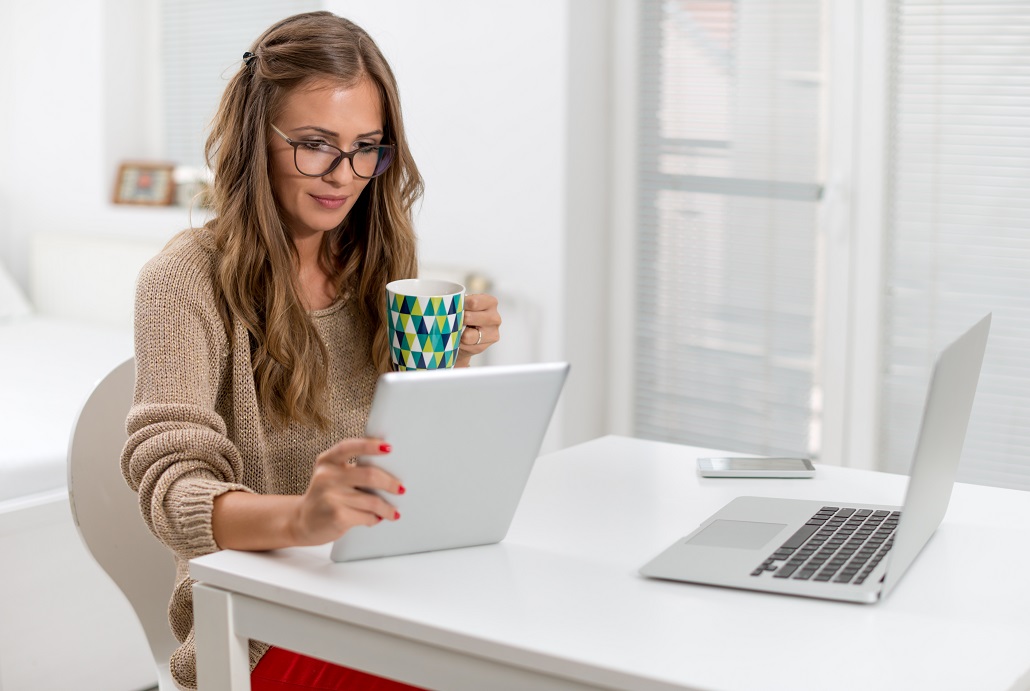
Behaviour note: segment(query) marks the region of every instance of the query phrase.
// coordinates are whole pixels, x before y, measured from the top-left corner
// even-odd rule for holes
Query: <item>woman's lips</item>
[[[330,210],[338,209],[344,205],[348,198],[344,196],[344,197],[325,196],[311,195],[313,199],[317,202],[324,208]]]

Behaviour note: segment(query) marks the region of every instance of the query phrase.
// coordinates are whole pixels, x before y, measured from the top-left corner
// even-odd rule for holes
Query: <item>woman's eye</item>
[[[360,154],[374,154],[378,152],[379,145],[372,143],[362,143],[358,145],[355,153]]]
[[[333,151],[333,147],[324,142],[316,141],[304,141],[300,143],[306,150],[323,152],[327,153]]]

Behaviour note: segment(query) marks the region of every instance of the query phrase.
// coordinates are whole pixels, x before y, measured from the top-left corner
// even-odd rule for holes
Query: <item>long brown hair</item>
[[[291,16],[271,27],[255,42],[225,91],[204,151],[214,175],[212,203],[217,216],[210,223],[220,257],[216,281],[226,328],[236,319],[249,330],[255,383],[260,403],[279,426],[294,421],[323,427],[326,419],[323,411],[328,361],[326,350],[301,300],[296,281],[296,251],[273,196],[269,173],[269,125],[279,112],[287,94],[313,79],[330,79],[348,87],[368,78],[379,93],[385,122],[383,142],[396,146],[395,161],[384,174],[370,181],[341,225],[323,237],[319,262],[341,295],[349,293],[368,322],[373,363],[382,372],[390,368],[384,287],[390,280],[417,275],[417,261],[411,209],[423,191],[423,182],[414,163],[405,137],[396,82],[390,67],[371,37],[354,23],[324,11]]]

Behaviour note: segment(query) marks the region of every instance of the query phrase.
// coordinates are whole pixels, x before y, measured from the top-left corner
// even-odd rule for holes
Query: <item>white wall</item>
[[[504,0],[486,3],[473,0],[327,0],[325,8],[358,21],[377,40],[396,72],[414,152],[428,187],[417,220],[424,263],[479,267],[489,274],[509,320],[502,343],[492,351],[490,362],[568,359],[574,365],[556,430],[549,436],[548,449],[603,434],[606,315],[607,228],[606,43],[609,2],[585,0]],[[121,207],[109,203],[117,161],[126,158],[160,158],[159,89],[156,55],[156,0],[58,0],[36,3],[0,0],[0,14],[7,39],[0,44],[2,98],[0,152],[0,255],[27,288],[28,240],[35,233],[57,230],[163,239],[189,224],[186,210]]]
[[[12,234],[10,227],[10,196],[12,183],[13,169],[11,154],[12,126],[11,110],[14,99],[13,80],[13,70],[4,69],[0,71],[0,132],[9,133],[8,136],[0,137],[0,263],[7,265],[11,263],[9,259]],[[15,6],[13,0],[0,0],[0,27],[14,27],[14,14]],[[0,41],[0,60],[5,60],[8,56],[4,43]]]
[[[26,288],[30,240],[32,234],[57,230],[156,238],[169,237],[189,222],[184,209],[142,209],[110,205],[117,160],[133,156],[139,158],[156,157],[156,137],[153,133],[156,85],[144,76],[153,60],[145,46],[154,46],[154,27],[147,12],[155,6],[153,0],[59,0],[35,3],[0,0],[5,40],[0,42],[0,65],[4,65],[0,124],[4,125],[2,172],[0,176],[0,256]]]

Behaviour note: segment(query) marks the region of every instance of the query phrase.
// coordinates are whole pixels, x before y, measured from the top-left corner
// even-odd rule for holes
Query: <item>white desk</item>
[[[901,504],[905,477],[822,466],[814,480],[699,479],[693,459],[707,450],[607,436],[539,459],[507,539],[498,545],[345,564],[330,563],[328,546],[263,553],[221,552],[194,560],[196,631],[201,689],[249,689],[245,640],[253,638],[428,687],[442,689],[535,689],[600,687],[634,689],[957,689],[1026,689],[1030,683],[1030,493],[957,484],[945,522],[890,597],[877,605],[857,605],[650,580],[637,576],[637,568],[737,494],[764,494],[844,501]]]

